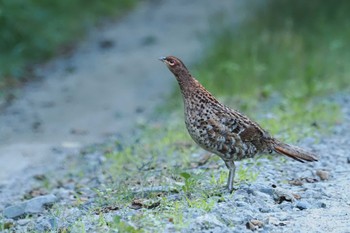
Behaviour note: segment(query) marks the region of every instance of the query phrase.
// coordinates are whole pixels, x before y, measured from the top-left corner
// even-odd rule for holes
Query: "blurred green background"
[[[34,0],[0,0],[0,89],[15,84],[26,76],[31,65],[41,62],[62,51],[67,46],[82,39],[83,33],[102,18],[108,17],[116,17],[135,4],[135,0],[62,0],[56,1]]]
[[[255,16],[235,30],[225,29],[220,35],[213,39],[213,44],[198,67],[198,74],[205,85],[217,92],[224,94],[240,93],[240,95],[266,95],[273,89],[277,89],[287,95],[300,95],[304,97],[337,89],[347,84],[350,68],[347,64],[350,59],[350,18],[348,14],[350,10],[350,2],[345,0],[326,1],[312,0],[307,1],[297,0],[271,0],[254,12]],[[46,59],[63,50],[65,46],[80,40],[83,32],[103,17],[120,15],[124,10],[135,5],[136,0],[113,0],[99,1],[67,0],[55,1],[33,0],[1,0],[0,5],[0,88],[15,82],[24,77],[30,66]],[[292,87],[298,87],[298,93],[291,93]]]
[[[348,14],[350,10],[350,1],[343,0],[327,1],[311,0],[307,1],[299,0],[271,0],[254,9],[253,16],[237,28],[224,28],[211,39],[211,44],[207,49],[202,60],[198,62],[194,73],[206,87],[216,95],[237,96],[241,99],[264,99],[277,92],[288,99],[298,102],[307,100],[314,96],[330,93],[348,87],[348,81],[350,74],[350,68],[348,64],[350,60],[350,18]],[[80,40],[84,32],[102,18],[118,16],[135,5],[136,0],[113,0],[99,1],[67,0],[57,1],[29,0],[1,0],[0,5],[0,91],[14,85],[30,76],[30,69],[32,65],[42,62],[56,54],[60,54]],[[244,104],[240,107],[244,109]]]
[[[306,1],[300,0],[269,0],[265,6],[258,7],[252,18],[235,30],[226,30],[215,39],[204,60],[199,63],[198,74],[206,85],[216,92],[224,94],[254,95],[266,96],[273,90],[277,90],[285,95],[303,98],[336,90],[349,85],[350,69],[349,63],[350,59],[350,1],[342,0],[328,1],[310,0]]]

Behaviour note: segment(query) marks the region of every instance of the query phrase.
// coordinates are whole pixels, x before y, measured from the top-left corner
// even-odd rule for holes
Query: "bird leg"
[[[233,190],[233,185],[235,173],[236,167],[234,163],[234,161],[230,160],[229,161],[225,161],[225,163],[226,165],[229,170],[229,174],[227,184],[228,191],[231,193]]]

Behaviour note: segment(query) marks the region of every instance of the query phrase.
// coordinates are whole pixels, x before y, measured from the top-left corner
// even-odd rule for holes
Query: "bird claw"
[[[230,189],[226,186],[222,186],[218,189],[218,193],[219,192],[222,194],[231,194],[239,189],[237,188],[239,187],[233,187]]]
[[[238,188],[233,187],[230,189],[227,188],[226,191],[230,194],[234,193],[233,192],[238,190]]]

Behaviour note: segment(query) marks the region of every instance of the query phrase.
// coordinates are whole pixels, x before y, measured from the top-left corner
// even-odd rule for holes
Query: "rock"
[[[235,203],[237,207],[246,207],[244,206],[249,205],[245,202],[241,201],[238,201]]]
[[[297,194],[295,194],[290,191],[289,190],[277,187],[274,190],[273,197],[275,201],[279,204],[280,204],[285,201],[292,202],[294,202],[295,201],[295,197],[297,197]]]
[[[271,208],[264,206],[265,207],[260,207],[258,210],[262,213],[267,213],[271,212]]]
[[[31,220],[29,219],[19,219],[17,222],[18,225],[23,226],[28,224]]]
[[[55,195],[49,194],[50,195],[39,196],[27,201],[26,202],[26,206],[25,211],[28,213],[38,213],[42,212],[45,205],[50,205],[57,201],[57,199]]]
[[[49,194],[50,195],[39,196],[23,202],[8,207],[4,209],[3,214],[6,218],[17,218],[27,214],[39,213],[42,212],[45,206],[53,204],[57,199],[55,195]]]
[[[251,220],[246,223],[246,224],[247,229],[254,230],[252,231],[259,229],[257,228],[262,228],[264,224],[263,223],[262,221],[254,219]]]
[[[7,207],[3,210],[3,214],[5,218],[10,218],[10,219],[19,217],[25,214],[25,204],[23,203],[15,205],[14,205]]]
[[[114,47],[115,43],[116,42],[111,39],[102,39],[98,44],[101,49],[109,49]]]
[[[278,207],[282,210],[285,211],[291,211],[293,209],[294,205],[290,202],[284,202],[280,204],[279,205]]]
[[[308,209],[312,206],[308,203],[304,201],[297,201],[296,203],[296,207],[301,210]]]
[[[327,207],[326,203],[322,202],[319,202],[318,205],[318,207],[322,208],[326,208]]]
[[[274,192],[274,189],[270,187],[266,186],[261,186],[259,187],[258,185],[257,189],[258,191],[264,193],[268,195],[273,196]]]
[[[302,186],[303,184],[303,182],[299,179],[294,179],[287,182],[290,184],[296,186]]]
[[[350,164],[350,157],[347,157],[347,163]]]
[[[269,224],[271,224],[277,226],[285,226],[286,224],[286,222],[285,221],[281,221],[278,219],[274,217],[268,217],[267,222]]]
[[[301,179],[303,182],[310,183],[315,183],[319,181],[315,178],[305,177]]]
[[[47,232],[51,230],[52,230],[53,227],[49,220],[43,217],[44,218],[39,218],[37,221],[36,226],[36,230],[39,232]]]
[[[59,222],[58,218],[54,217],[50,218],[49,217],[48,221],[53,229],[54,229],[58,228]]]
[[[322,170],[317,170],[316,173],[316,175],[320,177],[320,179],[324,181],[324,180],[328,180],[329,178],[329,172]]]
[[[218,227],[222,227],[224,224],[218,220],[216,216],[212,214],[207,214],[200,216],[196,218],[195,223],[201,225],[205,228],[208,228],[206,227],[210,226],[210,228]]]

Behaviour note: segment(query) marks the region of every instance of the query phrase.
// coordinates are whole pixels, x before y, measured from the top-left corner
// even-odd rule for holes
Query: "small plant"
[[[181,174],[179,175],[185,179],[185,182],[183,186],[182,185],[182,189],[185,193],[189,193],[194,190],[195,186],[197,182],[191,175],[191,174],[185,172],[181,172],[183,173],[179,173]]]
[[[121,217],[116,215],[116,216],[113,217],[113,221],[111,222],[107,222],[107,224],[111,229],[121,233],[123,232],[128,233],[140,233],[144,231],[140,229],[138,229],[121,220]]]
[[[185,219],[184,214],[184,210],[185,210],[187,206],[182,199],[178,201],[171,202],[165,201],[164,204],[165,208],[163,212],[162,213],[158,213],[158,216],[161,218],[167,217],[168,221],[174,224],[175,229],[179,231],[184,228],[188,225],[188,221]]]
[[[246,181],[251,183],[252,182],[256,181],[258,176],[258,172],[254,172],[254,169],[252,169],[256,166],[253,162],[253,164],[248,165],[250,166],[243,167],[243,165],[240,165],[237,172],[237,176],[240,181]]]
[[[87,233],[86,232],[85,223],[81,220],[76,221],[74,224],[73,224],[71,228],[71,232]]]
[[[207,212],[211,211],[214,206],[216,202],[214,199],[208,198],[207,197],[203,195],[203,197],[192,199],[186,197],[186,201],[187,201],[189,207],[194,208],[201,209]]]

